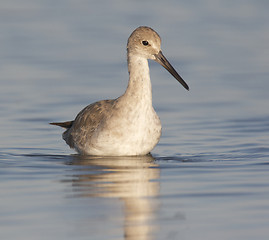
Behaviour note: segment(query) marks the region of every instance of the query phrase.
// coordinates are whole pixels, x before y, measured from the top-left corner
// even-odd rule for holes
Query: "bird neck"
[[[135,55],[132,55],[128,54],[128,61],[129,81],[128,86],[124,95],[129,97],[130,98],[135,98],[137,102],[139,102],[143,101],[143,103],[147,103],[152,105],[152,90],[149,71],[148,61],[146,58]]]

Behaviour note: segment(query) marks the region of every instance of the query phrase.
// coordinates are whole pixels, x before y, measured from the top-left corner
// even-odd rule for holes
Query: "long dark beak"
[[[159,51],[159,53],[154,56],[156,57],[155,61],[162,65],[166,70],[170,72],[170,74],[176,78],[176,80],[182,84],[185,89],[189,90],[189,88],[187,84],[186,83],[176,71],[173,67],[165,57],[161,51]]]

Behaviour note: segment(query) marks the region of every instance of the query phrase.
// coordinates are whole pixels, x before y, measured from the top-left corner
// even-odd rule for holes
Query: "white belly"
[[[149,153],[156,145],[159,141],[161,134],[161,124],[159,118],[152,107],[145,111],[137,111],[133,110],[127,114],[123,112],[115,113],[100,126],[91,137],[91,140],[80,146],[75,146],[75,147],[79,153],[91,155],[114,156],[144,155]]]

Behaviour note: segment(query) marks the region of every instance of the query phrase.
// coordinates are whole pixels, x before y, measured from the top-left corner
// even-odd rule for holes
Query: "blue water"
[[[228,1],[116,1],[42,1],[24,0],[20,1],[1,1],[0,6],[0,113],[0,239],[92,239],[96,240],[111,239],[186,239],[191,240],[208,239],[266,240],[269,234],[269,80],[269,19],[268,12],[269,2],[244,0]],[[123,93],[127,85],[128,77],[126,62],[126,41],[131,32],[139,25],[151,26],[161,35],[163,52],[191,88],[189,93],[157,63],[150,62],[154,106],[162,121],[163,133],[160,142],[152,152],[152,156],[119,158],[80,157],[61,140],[62,129],[50,126],[48,122],[72,120],[83,107],[97,100],[114,98]]]

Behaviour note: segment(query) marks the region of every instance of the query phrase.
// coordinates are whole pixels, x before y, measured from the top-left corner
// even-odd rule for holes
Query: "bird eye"
[[[142,41],[142,43],[145,47],[146,46],[149,44],[148,41]]]

